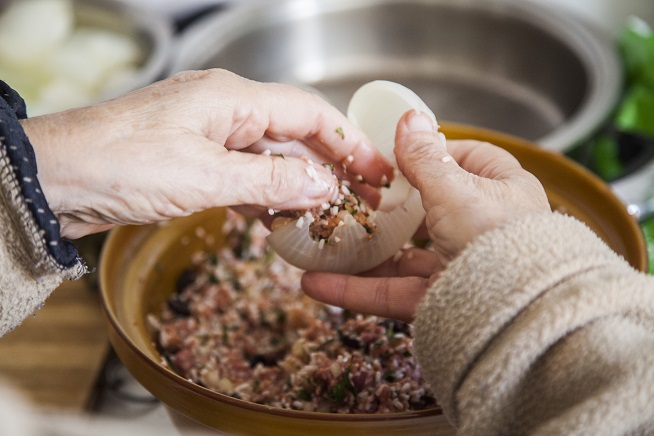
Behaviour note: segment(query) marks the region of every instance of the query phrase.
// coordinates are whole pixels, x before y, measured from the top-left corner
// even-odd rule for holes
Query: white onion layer
[[[436,117],[426,104],[411,90],[400,84],[394,82],[378,80],[365,84],[354,93],[348,105],[347,116],[351,121],[367,134],[369,138],[378,150],[391,162],[397,166],[394,151],[396,127],[401,117],[408,111],[412,109],[428,114],[436,122]]]
[[[305,219],[298,228],[298,220],[294,220],[273,231],[266,239],[280,257],[295,266],[308,271],[323,271],[347,274],[355,274],[372,269],[393,256],[409,241],[423,221],[425,214],[419,192],[397,171],[390,189],[382,189],[382,200],[379,210],[373,213],[377,231],[371,235],[349,215],[345,217],[343,226],[336,228],[328,240],[322,242],[311,239],[309,232],[309,221]],[[399,84],[386,81],[374,81],[364,85],[353,95],[348,108],[348,117],[369,136],[375,146],[397,167],[393,150],[397,123],[404,113],[413,109],[429,114],[436,123],[436,117],[427,106],[414,92]]]

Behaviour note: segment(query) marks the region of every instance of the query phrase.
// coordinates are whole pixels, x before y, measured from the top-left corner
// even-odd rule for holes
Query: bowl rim
[[[568,151],[592,136],[608,118],[621,96],[623,70],[617,49],[608,32],[589,22],[574,17],[551,5],[544,5],[534,0],[469,0],[461,3],[456,0],[325,0],[321,6],[323,13],[328,12],[388,4],[442,5],[461,9],[474,8],[492,13],[502,13],[533,25],[562,43],[576,54],[589,78],[588,91],[570,118],[550,132],[530,141],[545,149],[562,152]],[[272,22],[289,20],[283,16],[290,11],[295,14],[292,18],[317,15],[318,8],[303,7],[304,0],[286,0],[281,5],[265,0],[254,0],[242,5],[233,6],[210,13],[185,29],[178,37],[167,71],[169,75],[191,68],[200,68],[206,60],[207,52],[202,53],[193,49],[208,40],[214,41],[213,47],[224,46],[234,38],[254,29],[258,20],[264,16]]]

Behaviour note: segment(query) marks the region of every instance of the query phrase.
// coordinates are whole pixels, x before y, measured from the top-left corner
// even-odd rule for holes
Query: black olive
[[[196,274],[195,270],[191,269],[185,269],[180,275],[177,280],[175,289],[179,293],[183,291],[189,286],[196,280]]]
[[[360,340],[357,338],[348,336],[340,330],[338,330],[338,334],[340,342],[345,346],[356,350],[361,349],[362,345]]]
[[[191,311],[187,301],[181,298],[178,294],[173,294],[167,302],[168,308],[178,317],[187,317],[191,315]]]
[[[282,350],[274,352],[266,353],[258,353],[252,356],[249,360],[251,369],[260,363],[264,366],[269,367],[275,366],[278,362],[278,361],[284,357],[286,353]]]

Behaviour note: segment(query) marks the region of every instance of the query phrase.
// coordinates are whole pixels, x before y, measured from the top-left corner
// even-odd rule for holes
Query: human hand
[[[392,168],[370,144],[363,134],[337,110],[315,95],[289,86],[257,83],[222,70],[185,72],[119,98],[92,106],[23,120],[22,124],[35,150],[39,171],[39,180],[49,205],[59,220],[63,237],[75,238],[107,229],[116,224],[141,224],[160,221],[216,206],[255,205],[268,209],[312,208],[330,200],[336,189],[335,179],[320,164],[324,162],[341,162],[351,157],[350,172],[360,174],[373,186],[379,186],[382,180],[392,176]],[[316,162],[315,171],[297,156],[307,155]],[[268,149],[268,155],[251,153]]]
[[[479,235],[527,214],[551,211],[544,189],[534,176],[522,168],[516,159],[506,151],[490,144],[476,141],[448,141],[446,148],[443,136],[438,134],[430,118],[412,111],[404,115],[398,124],[395,153],[399,167],[411,184],[421,192],[423,205],[426,211],[426,228],[434,246],[434,251],[407,249],[400,258],[392,259],[361,277],[324,273],[304,273],[302,285],[307,295],[324,302],[356,311],[409,321],[413,319],[415,308],[427,289],[449,262]]]

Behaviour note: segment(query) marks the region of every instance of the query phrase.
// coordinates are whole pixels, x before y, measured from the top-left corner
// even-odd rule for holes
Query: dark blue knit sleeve
[[[59,264],[65,267],[71,267],[77,262],[78,254],[76,247],[73,243],[61,237],[59,222],[49,207],[46,199],[41,190],[37,175],[37,165],[36,158],[33,148],[22,127],[19,120],[27,118],[25,103],[18,93],[11,88],[4,82],[0,80],[0,143],[10,161],[18,182],[21,188],[21,193],[38,227],[43,231],[49,253]]]

